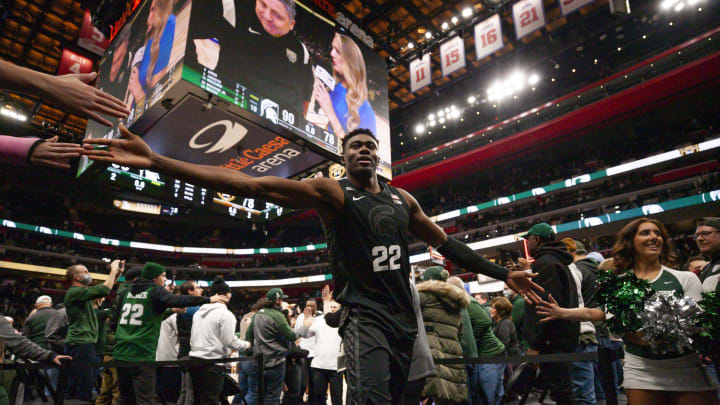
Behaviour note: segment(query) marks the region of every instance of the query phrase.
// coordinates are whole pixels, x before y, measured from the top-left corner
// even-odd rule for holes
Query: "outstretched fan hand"
[[[87,155],[89,159],[96,161],[108,162],[138,168],[147,168],[151,167],[153,153],[151,148],[138,136],[129,132],[123,125],[120,125],[120,131],[121,137],[118,139],[88,138],[83,141],[83,155]]]
[[[533,290],[543,292],[546,290],[541,286],[531,280],[539,274],[535,273],[530,273],[523,271],[511,271],[508,275],[506,283],[510,288],[522,296],[527,301],[533,304],[537,304],[542,302],[542,298]]]

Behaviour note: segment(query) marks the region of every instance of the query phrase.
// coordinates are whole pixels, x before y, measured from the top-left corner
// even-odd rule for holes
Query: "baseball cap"
[[[576,248],[575,253],[579,255],[583,255],[587,253],[587,251],[583,243],[577,240],[575,240],[575,242]]]
[[[542,222],[544,223],[539,223],[532,226],[529,231],[521,236],[522,238],[526,238],[531,235],[539,236],[543,238],[549,238],[555,235],[553,228],[549,224]]]
[[[38,304],[52,304],[52,298],[47,295],[42,295],[37,298],[35,303]]]
[[[720,230],[720,217],[705,217],[698,221],[699,224],[706,226],[712,227]]]
[[[282,289],[278,288],[272,288],[267,292],[266,296],[269,300],[274,301],[278,299],[279,298],[288,298],[288,296],[283,293]]]

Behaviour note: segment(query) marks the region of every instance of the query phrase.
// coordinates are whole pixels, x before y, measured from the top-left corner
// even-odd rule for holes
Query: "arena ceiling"
[[[336,12],[340,11],[373,38],[375,49],[387,61],[390,108],[394,127],[399,115],[404,118],[406,112],[416,110],[417,104],[448,90],[467,87],[465,80],[483,73],[505,60],[521,55],[524,64],[534,64],[541,60],[552,61],[553,56],[572,50],[577,51],[578,57],[598,57],[601,53],[610,51],[599,46],[599,32],[610,33],[619,38],[625,34],[616,29],[633,22],[633,17],[611,15],[607,0],[597,0],[566,17],[561,14],[558,0],[543,0],[547,22],[544,28],[517,40],[513,34],[511,8],[513,1],[503,0],[486,0],[471,2],[464,0],[329,0]],[[0,57],[14,63],[52,74],[56,73],[63,48],[97,60],[96,56],[78,47],[76,43],[84,11],[83,2],[78,0],[5,0],[0,7]],[[5,101],[15,103],[30,113],[30,122],[37,128],[66,137],[82,138],[86,120],[56,109],[35,98],[10,94]],[[505,47],[487,57],[477,61],[474,50],[473,25],[495,13],[501,14]],[[466,49],[466,67],[448,76],[443,76],[440,70],[438,46],[445,40],[458,34],[462,36]],[[419,53],[432,51],[432,84],[414,93],[410,92],[408,65]],[[636,19],[635,8],[639,10],[656,7],[657,1],[639,0],[632,2],[633,14]],[[464,9],[470,9],[470,15],[463,16]],[[129,6],[134,0],[127,0]],[[413,48],[407,46],[412,42]]]

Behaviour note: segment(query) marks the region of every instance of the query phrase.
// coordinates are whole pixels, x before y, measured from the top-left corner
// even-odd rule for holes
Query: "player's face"
[[[343,77],[343,69],[344,61],[341,52],[342,47],[342,43],[341,39],[339,35],[335,35],[335,36],[332,42],[332,47],[331,54],[333,69],[336,74]]]
[[[110,72],[110,81],[113,82],[117,79],[117,77],[125,59],[127,53],[128,45],[128,41],[124,41],[120,43],[113,54],[113,57]]]
[[[662,251],[664,241],[660,229],[653,223],[649,222],[645,222],[640,224],[636,233],[633,239],[633,244],[635,256],[638,256],[657,259],[660,255]]]
[[[344,153],[345,164],[347,172],[354,176],[370,176],[375,174],[378,161],[377,153],[378,145],[376,140],[372,137],[368,135],[361,134],[353,137],[346,146]]]
[[[281,0],[256,0],[256,4],[255,11],[258,18],[266,32],[273,37],[281,37],[289,33],[294,28],[295,20],[290,18],[287,8]]]

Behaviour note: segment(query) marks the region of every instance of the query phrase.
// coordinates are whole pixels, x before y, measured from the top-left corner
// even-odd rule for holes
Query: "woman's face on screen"
[[[343,77],[343,72],[344,60],[341,51],[342,47],[342,43],[341,39],[339,35],[335,35],[335,36],[332,42],[332,47],[331,54],[333,69],[336,74]]]

